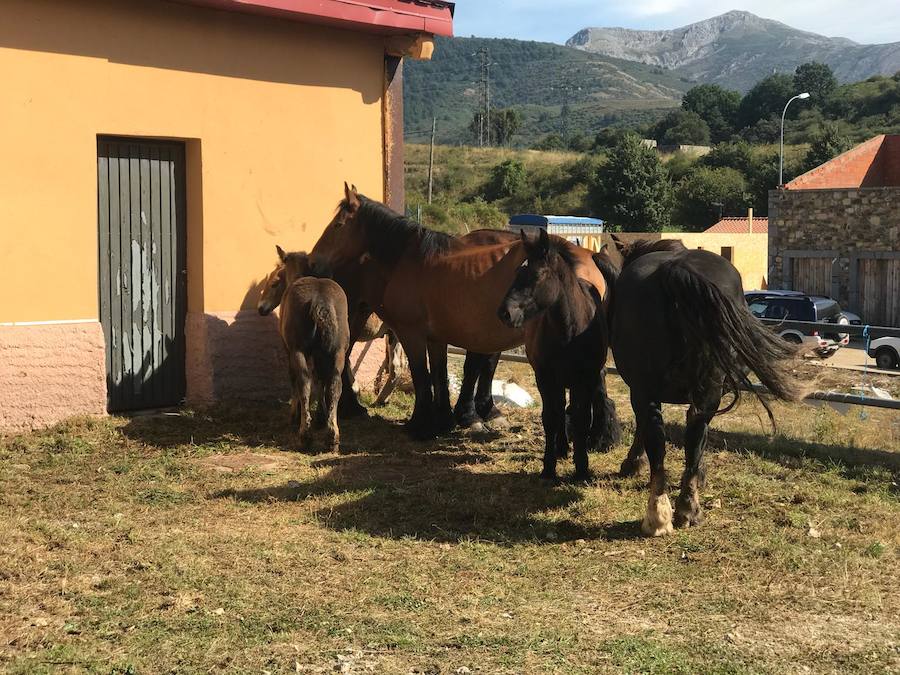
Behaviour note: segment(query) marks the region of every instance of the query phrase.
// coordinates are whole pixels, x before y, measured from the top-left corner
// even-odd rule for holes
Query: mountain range
[[[601,55],[670,69],[699,82],[717,83],[744,92],[762,78],[774,72],[791,72],[801,63],[812,61],[824,62],[830,66],[839,80],[845,82],[861,80],[876,74],[891,75],[900,69],[900,42],[875,45],[862,45],[845,38],[832,38],[796,29],[774,20],[766,19],[744,11],[731,11],[715,17],[672,30],[638,30],[604,27],[582,29],[566,42],[567,46]]]
[[[516,141],[526,146],[550,133],[590,135],[610,125],[638,125],[658,120],[667,110],[679,105],[683,93],[698,83],[714,83],[744,92],[772,72],[791,73],[801,62],[820,61],[829,64],[841,82],[859,81],[878,74],[891,75],[900,69],[900,43],[863,45],[844,38],[831,38],[796,29],[743,11],[733,11],[674,30],[646,31],[621,28],[586,28],[577,32],[565,45],[509,39],[467,38],[437,38],[432,61],[408,61],[405,66],[405,125],[410,142],[427,140],[433,117],[437,119],[438,143],[471,143],[474,138],[469,126],[482,101],[482,52],[487,53],[491,102],[493,108],[515,107],[524,119]]]

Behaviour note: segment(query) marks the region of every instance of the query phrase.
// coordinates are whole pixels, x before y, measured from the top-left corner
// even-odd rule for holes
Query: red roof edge
[[[399,34],[420,33],[452,37],[453,30],[454,3],[441,0],[174,0],[182,3],[198,5],[234,12],[274,16],[285,19],[355,30],[385,34]]]

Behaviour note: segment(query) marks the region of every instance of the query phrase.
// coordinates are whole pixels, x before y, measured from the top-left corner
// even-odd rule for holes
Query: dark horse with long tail
[[[699,524],[703,520],[698,496],[705,480],[703,457],[709,424],[713,417],[734,408],[743,390],[749,388],[749,373],[755,374],[775,398],[791,402],[802,398],[802,388],[788,368],[797,351],[751,315],[744,300],[740,274],[726,259],[708,251],[686,249],[679,240],[643,241],[626,244],[613,237],[622,259],[622,271],[616,283],[612,322],[612,348],[618,372],[629,386],[636,423],[635,439],[621,470],[624,475],[636,474],[647,457],[650,468],[650,496],[641,531],[652,537],[672,532],[672,508],[668,497],[664,463],[666,442],[661,403],[689,404],[685,434],[685,465],[674,515],[674,526],[685,527]],[[731,403],[720,410],[723,394],[731,394]],[[758,397],[774,421],[765,397]]]
[[[571,248],[563,238],[550,236],[542,228],[536,239],[529,239],[522,231],[521,236],[527,257],[498,310],[499,317],[507,326],[524,327],[527,357],[533,369],[542,401],[542,416],[545,438],[542,478],[556,480],[556,459],[567,454],[568,442],[566,430],[566,390],[569,390],[571,423],[569,436],[573,443],[576,481],[588,478],[588,450],[591,433],[602,437],[616,420],[606,415],[605,368],[609,341],[606,309],[603,299],[594,286],[578,278]],[[602,270],[603,258],[594,260]]]
[[[447,388],[447,344],[452,344],[481,355],[491,355],[524,343],[524,331],[503,325],[495,312],[525,258],[524,249],[513,234],[512,243],[504,234],[503,243],[483,244],[429,230],[346,186],[344,197],[332,222],[328,225],[313,250],[314,255],[321,256],[332,269],[373,271],[379,282],[360,285],[361,300],[387,323],[398,337],[408,357],[416,394],[415,407],[408,426],[413,435],[426,438],[453,425],[453,416]],[[606,285],[588,250],[572,246],[578,275],[596,286],[601,297],[606,296]]]

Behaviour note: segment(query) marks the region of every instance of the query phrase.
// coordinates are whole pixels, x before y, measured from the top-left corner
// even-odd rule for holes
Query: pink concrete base
[[[287,367],[283,346],[278,331],[278,319],[273,315],[262,317],[255,311],[243,311],[235,313],[201,314],[188,313],[186,324],[187,359],[186,366],[188,404],[199,405],[228,400],[283,400],[289,398]],[[384,341],[378,340],[369,343],[360,343],[355,346],[351,358],[351,365],[361,388],[372,388],[378,369],[384,359]]]
[[[80,415],[104,415],[106,410],[105,349],[102,327],[99,322],[84,323],[0,326],[0,431],[17,432],[50,425],[69,417]]]

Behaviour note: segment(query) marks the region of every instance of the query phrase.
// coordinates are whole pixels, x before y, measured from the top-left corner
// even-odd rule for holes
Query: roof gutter
[[[204,6],[226,11],[279,17],[284,19],[348,29],[389,35],[419,33],[444,36],[453,36],[454,3],[437,0],[174,0],[183,3]]]

